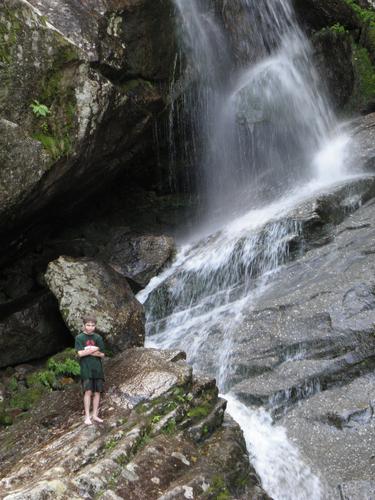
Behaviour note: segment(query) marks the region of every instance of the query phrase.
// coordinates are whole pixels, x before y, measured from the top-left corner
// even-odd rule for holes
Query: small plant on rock
[[[45,118],[48,114],[49,116],[50,112],[49,108],[45,105],[36,100],[34,100],[33,103],[30,104],[31,109],[35,116]]]

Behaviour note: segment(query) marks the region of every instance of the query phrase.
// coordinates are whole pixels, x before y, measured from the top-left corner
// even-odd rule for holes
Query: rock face
[[[152,122],[154,117],[165,105],[164,96],[174,55],[173,23],[170,2],[162,0],[153,3],[136,1],[90,2],[79,2],[68,0],[62,2],[5,0],[0,11],[0,113],[2,133],[0,143],[6,165],[11,161],[12,168],[2,168],[0,175],[0,186],[7,186],[7,196],[2,198],[0,206],[0,233],[4,235],[11,229],[16,235],[18,224],[24,225],[37,213],[40,220],[50,215],[44,208],[53,203],[55,211],[62,212],[72,209],[75,204],[94,191],[103,179],[103,171],[107,181],[119,173],[131,168],[139,157],[152,146]],[[6,153],[14,143],[22,144],[29,157],[28,166],[24,166],[24,156]],[[3,252],[7,248],[6,241],[20,247],[20,238],[16,244],[10,236],[3,239]]]
[[[193,378],[191,370],[183,359],[183,353],[174,351],[160,351],[140,348],[127,350],[106,364],[108,390],[103,400],[102,413],[104,425],[84,426],[80,409],[82,403],[78,388],[72,387],[64,392],[49,393],[31,413],[28,420],[19,422],[1,432],[0,453],[2,464],[0,475],[0,488],[4,499],[49,498],[125,498],[134,499],[209,498],[268,499],[246,457],[243,436],[238,426],[225,413],[225,402],[218,397],[214,380]]]
[[[140,288],[144,288],[153,276],[158,274],[172,256],[175,250],[174,239],[166,236],[144,235],[132,235],[126,232],[119,231],[113,237],[106,246],[103,253],[108,256],[108,262],[117,270],[137,283]]]
[[[368,2],[337,0],[292,0],[301,24],[311,40],[314,49],[317,66],[323,80],[327,85],[329,94],[338,112],[350,115],[359,111],[365,113],[373,110],[375,99],[375,69],[374,65],[375,41],[374,33],[375,23],[375,15],[374,6]]]
[[[336,227],[327,228],[326,239],[317,241],[317,246],[300,259],[280,269],[272,284],[247,316],[236,336],[243,339],[238,343],[233,362],[237,367],[236,377],[240,380],[232,389],[244,402],[264,406],[282,419],[282,423],[288,428],[290,436],[300,444],[304,452],[333,488],[354,479],[359,482],[373,480],[374,417],[375,380],[373,376],[375,365],[375,339],[374,335],[375,307],[374,257],[373,244],[375,235],[374,216],[374,203],[372,199]]]
[[[135,298],[125,278],[109,266],[90,259],[77,259],[66,257],[61,257],[49,264],[45,277],[47,284],[59,302],[59,309],[64,320],[71,332],[76,336],[82,329],[82,318],[88,314],[95,314],[97,318],[97,329],[99,333],[103,334],[106,345],[114,352],[121,351],[132,346],[142,346],[144,342],[144,320],[143,307]]]

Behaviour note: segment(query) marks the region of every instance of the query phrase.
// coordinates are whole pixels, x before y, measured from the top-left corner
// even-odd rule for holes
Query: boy
[[[103,392],[104,376],[101,358],[104,358],[104,345],[102,337],[95,332],[96,324],[96,318],[92,316],[83,318],[83,332],[76,336],[75,341],[75,349],[80,359],[81,377],[84,394],[85,425],[92,425],[92,419],[96,422],[104,422],[98,416],[100,397],[100,393]],[[91,420],[90,416],[91,396],[93,395],[93,413]]]

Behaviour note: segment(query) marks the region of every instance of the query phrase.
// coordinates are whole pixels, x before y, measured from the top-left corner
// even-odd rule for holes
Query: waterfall
[[[205,202],[204,210],[208,217],[230,217],[286,194],[291,187],[312,179],[318,173],[314,165],[314,155],[335,129],[335,119],[326,98],[320,89],[319,79],[311,61],[311,47],[296,22],[289,0],[240,0],[210,2],[202,0],[188,1],[174,0],[181,18],[182,42],[187,61],[190,78],[195,81],[186,103],[186,115],[195,126],[196,159],[201,197]],[[235,30],[240,31],[241,38],[232,35]],[[221,9],[221,17],[216,11]]]
[[[137,297],[146,305],[148,345],[163,348],[178,348],[186,351],[189,362],[201,373],[216,377],[220,390],[228,400],[228,410],[242,427],[253,462],[268,493],[276,500],[296,500],[329,498],[319,479],[304,462],[296,447],[288,441],[284,429],[272,424],[272,417],[263,410],[246,407],[229,392],[234,384],[247,376],[248,367],[240,365],[237,360],[243,338],[244,312],[249,313],[272,281],[279,268],[290,258],[289,251],[301,238],[302,229],[298,221],[288,216],[289,211],[316,190],[343,178],[349,137],[338,131],[336,120],[322,91],[312,62],[311,49],[296,21],[289,0],[175,0],[181,44],[191,85],[184,98],[184,111],[178,118],[193,124],[194,166],[198,170],[199,186],[205,220],[199,236],[181,248],[172,266],[151,282]]]

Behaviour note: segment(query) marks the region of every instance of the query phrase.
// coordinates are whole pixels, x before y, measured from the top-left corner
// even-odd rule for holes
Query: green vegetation
[[[167,423],[162,432],[165,434],[170,435],[176,432],[176,420],[173,418],[171,418]]]
[[[217,500],[228,500],[233,497],[231,497],[230,493],[227,488],[224,480],[221,476],[217,475],[212,478],[211,484],[207,491],[206,492],[207,497],[210,498]]]
[[[134,455],[141,449],[148,444],[151,439],[150,432],[150,428],[148,427],[146,428],[145,428],[142,434],[138,440],[137,441],[132,451],[133,456]]]
[[[47,363],[47,368],[51,371],[58,375],[65,375],[78,376],[80,373],[80,366],[78,362],[74,359],[68,358],[63,361],[59,361],[52,357]]]
[[[201,405],[203,406],[199,406],[195,407],[188,411],[187,415],[191,418],[201,418],[205,417],[210,413],[210,409],[211,409],[209,405]]]
[[[344,0],[356,13],[360,18],[360,19],[366,23],[374,23],[374,27],[375,25],[375,12],[371,10],[368,10],[363,8],[354,0]]]
[[[332,32],[338,34],[344,34],[348,33],[348,32],[344,26],[339,23],[337,23],[333,25],[328,29]]]
[[[361,20],[367,28],[362,45],[366,47],[371,53],[375,53],[375,12],[372,10],[365,9],[360,6],[355,0],[344,0],[353,10]]]
[[[50,112],[49,108],[45,105],[36,100],[35,99],[31,105],[30,103],[30,106],[35,116],[40,117],[46,117]]]
[[[107,450],[111,450],[115,448],[116,447],[118,443],[118,439],[117,439],[113,437],[106,441],[104,448]]]
[[[357,44],[353,44],[353,65],[355,73],[355,79],[356,83],[354,91],[350,101],[347,107],[347,111],[350,113],[354,110],[360,109],[375,99],[375,68],[370,59],[369,54],[366,48],[362,47]]]
[[[8,66],[11,62],[12,54],[12,49],[15,45],[17,41],[18,34],[21,30],[21,25],[20,21],[17,16],[16,11],[7,8],[3,8],[0,17],[0,62]]]
[[[124,466],[128,463],[128,458],[125,453],[121,454],[115,459],[116,463],[123,467]]]
[[[26,381],[18,382],[14,376],[9,379],[6,386],[6,396],[0,407],[0,425],[11,425],[15,417],[21,413],[30,410],[39,400],[43,395],[50,391],[63,389],[64,385],[73,383],[80,373],[80,369],[79,364],[76,359],[76,355],[74,349],[68,349],[50,358],[47,362],[45,368],[33,372],[26,377]]]

